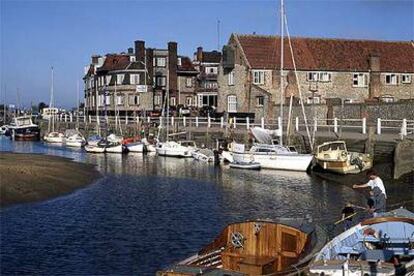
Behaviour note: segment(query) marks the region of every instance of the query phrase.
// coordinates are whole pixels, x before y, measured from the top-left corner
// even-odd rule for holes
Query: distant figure
[[[367,176],[368,176],[370,180],[367,183],[358,185],[358,184],[353,185],[353,188],[356,189],[365,188],[369,187],[372,189],[374,189],[376,187],[378,187],[387,199],[385,187],[383,183],[383,182],[374,169],[371,169],[367,171]]]
[[[352,218],[355,213],[354,208],[353,210],[352,205],[351,203],[347,203],[345,207],[342,211],[342,216],[341,220],[344,220],[344,231],[345,231],[352,227]]]

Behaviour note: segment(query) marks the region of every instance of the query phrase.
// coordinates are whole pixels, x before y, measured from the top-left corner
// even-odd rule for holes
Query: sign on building
[[[145,85],[136,85],[136,92],[147,92],[147,86]]]

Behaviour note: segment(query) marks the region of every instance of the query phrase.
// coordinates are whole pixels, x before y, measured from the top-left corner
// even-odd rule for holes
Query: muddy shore
[[[14,204],[31,202],[44,200],[66,194],[91,183],[101,176],[93,165],[75,162],[69,159],[60,157],[37,154],[28,154],[10,153],[2,152],[0,155],[0,207],[10,206]]]

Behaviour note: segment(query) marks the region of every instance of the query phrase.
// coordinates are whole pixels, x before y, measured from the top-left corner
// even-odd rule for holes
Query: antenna
[[[217,50],[220,51],[220,21],[218,18],[217,23]]]

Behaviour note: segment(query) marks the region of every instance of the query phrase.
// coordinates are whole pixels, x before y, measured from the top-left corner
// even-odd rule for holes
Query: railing
[[[177,127],[198,128],[249,129],[252,127],[260,127],[268,129],[279,129],[282,124],[281,118],[273,119],[261,118],[252,120],[250,117],[240,118],[235,117],[226,119],[223,117],[218,118],[206,117],[152,117],[110,116],[102,116],[90,115],[88,116],[79,116],[79,122],[91,124],[102,124],[138,125],[143,123],[155,125],[166,125],[169,119],[169,124]],[[308,119],[307,123],[311,131],[325,131],[337,133],[341,131],[349,131],[366,134],[368,127],[375,127],[376,134],[380,135],[384,133],[398,133],[402,136],[406,136],[414,133],[414,120],[409,120],[405,119],[395,120],[378,118],[375,124],[368,125],[366,118],[358,119],[342,119],[338,118],[328,119],[320,119],[315,118]],[[297,117],[293,118],[291,128],[297,132],[305,130],[305,123],[303,119]],[[56,116],[56,121],[74,123],[77,119],[75,115],[69,114],[61,114]],[[283,129],[285,130],[287,125],[287,121],[283,121]]]

